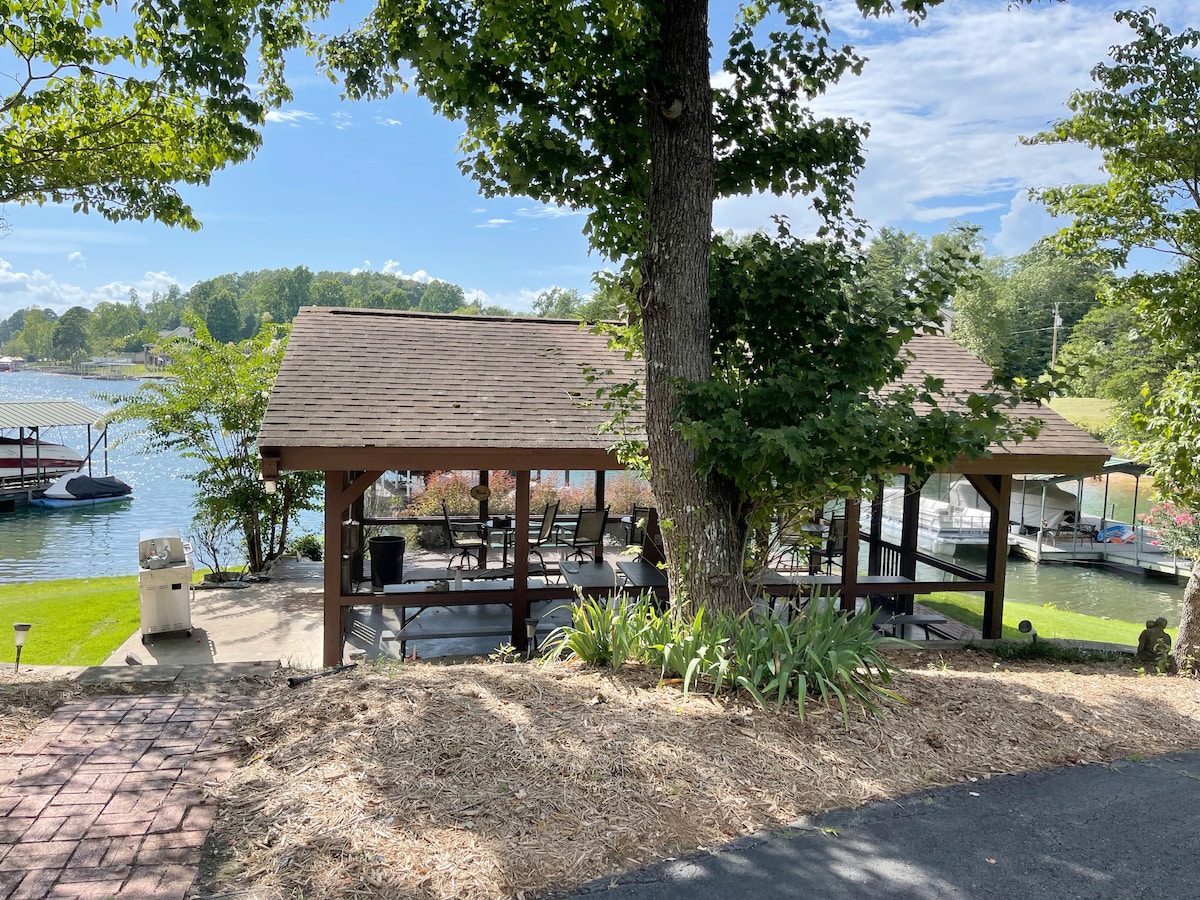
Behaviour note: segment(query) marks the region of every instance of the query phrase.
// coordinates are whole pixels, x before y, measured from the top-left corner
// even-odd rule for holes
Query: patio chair
[[[545,508],[540,526],[536,535],[531,535],[529,550],[530,554],[537,557],[545,574],[550,573],[540,548],[557,543],[557,531],[555,523],[560,502],[556,500],[547,504]]]
[[[470,564],[475,556],[478,560],[479,567],[484,569],[486,562],[487,536],[483,524],[478,522],[464,523],[452,523],[446,501],[442,500],[444,524],[444,537],[450,556],[448,566],[452,568],[459,559],[464,568],[473,568]]]
[[[828,533],[824,547],[814,550],[810,555],[812,570],[815,571],[823,566],[827,574],[832,574],[834,562],[844,557],[846,549],[847,536],[845,516],[835,516],[830,519]]]
[[[603,509],[584,509],[579,512],[574,533],[562,543],[572,551],[566,557],[583,559],[590,552],[594,559],[603,543],[609,511],[607,507]]]

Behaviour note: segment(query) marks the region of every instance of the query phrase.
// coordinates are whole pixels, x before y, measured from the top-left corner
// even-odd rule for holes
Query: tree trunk
[[[695,454],[673,427],[679,403],[674,381],[705,381],[711,377],[712,360],[708,276],[714,182],[712,103],[709,69],[709,43],[706,0],[666,0],[659,9],[658,60],[647,87],[647,115],[651,181],[647,205],[648,239],[639,294],[645,336],[647,437],[653,487],[662,517],[672,524],[663,531],[671,593],[674,600],[737,611],[745,605],[741,582],[742,544],[734,491],[696,473]]]
[[[1185,588],[1182,614],[1173,650],[1173,656],[1179,673],[1189,674],[1200,669],[1200,560],[1197,560]]]

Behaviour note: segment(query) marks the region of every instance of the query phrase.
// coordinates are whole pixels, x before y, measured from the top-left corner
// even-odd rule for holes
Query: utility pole
[[[1059,314],[1059,301],[1054,302],[1053,320],[1052,341],[1052,352],[1051,367],[1053,368],[1056,363],[1058,330],[1062,324],[1062,320]]]

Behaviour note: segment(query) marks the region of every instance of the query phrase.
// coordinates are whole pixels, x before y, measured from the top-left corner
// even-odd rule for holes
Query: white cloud
[[[172,285],[177,284],[186,289],[177,279],[164,272],[147,272],[135,282],[115,281],[99,286],[86,287],[61,281],[51,275],[36,269],[30,272],[17,271],[8,260],[0,258],[0,319],[6,318],[19,309],[34,306],[51,309],[60,314],[74,306],[92,308],[101,301],[128,302],[130,289],[135,289],[144,302],[156,291],[164,292]]]
[[[492,304],[493,302],[487,293],[478,289],[471,289],[469,290],[464,290],[464,300],[469,304],[478,302],[480,306],[487,306]]]
[[[344,130],[352,127],[353,123],[351,115],[344,112],[336,111],[331,115],[334,121],[334,125],[337,130]]]
[[[67,255],[68,263],[70,263],[77,268],[86,268],[87,264],[86,259],[83,253],[79,251],[73,251]]]
[[[396,260],[388,259],[385,263],[381,271],[394,276],[399,279],[404,279],[426,284],[439,280],[429,275],[425,270],[421,269],[411,274],[405,274]]]
[[[865,146],[867,161],[855,194],[854,211],[874,226],[948,223],[953,217],[989,215],[1008,207],[1015,192],[1027,187],[1097,179],[1097,156],[1074,146],[1025,147],[1018,138],[1036,133],[1068,113],[1064,103],[1072,91],[1090,85],[1089,70],[1107,56],[1108,47],[1129,40],[1130,30],[1112,21],[1112,12],[1123,3],[1059,4],[1011,7],[1005,1],[937,6],[918,28],[898,19],[882,22],[863,20],[851,3],[837,0],[829,13],[868,59],[861,77],[848,77],[812,105],[819,115],[845,116],[871,125]],[[742,231],[770,227],[770,214],[788,214],[798,234],[815,225],[807,199],[757,196],[724,200],[715,208],[715,226]],[[1182,4],[1196,9],[1196,0]]]
[[[269,110],[265,117],[267,122],[282,124],[296,127],[305,122],[320,122],[319,117],[312,113],[296,109]]]
[[[474,227],[479,228],[498,228],[508,224],[512,224],[512,220],[501,218],[492,218],[483,223],[479,223]]]
[[[376,117],[375,119],[376,123],[386,127],[397,127],[403,124],[401,120],[389,117]]]
[[[970,217],[974,215],[991,212],[1005,207],[1003,203],[985,203],[981,204],[966,204],[954,206],[940,206],[914,209],[909,217],[914,221],[921,222],[938,222]]]
[[[535,207],[523,207],[516,210],[517,215],[525,218],[542,219],[556,219],[574,216],[583,215],[583,211],[555,205],[543,205]]]
[[[1042,237],[1066,225],[1068,223],[1051,216],[1041,204],[1031,200],[1026,191],[1019,191],[1012,199],[1008,212],[1000,217],[1000,228],[993,237],[991,243],[996,252],[1005,256],[1015,256],[1025,252]]]

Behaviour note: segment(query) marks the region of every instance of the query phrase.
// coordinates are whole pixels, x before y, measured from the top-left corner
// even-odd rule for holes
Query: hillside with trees
[[[620,291],[604,286],[593,295],[584,295],[574,289],[553,288],[542,292],[532,303],[532,313],[517,313],[505,307],[468,299],[460,286],[439,280],[421,282],[381,272],[314,272],[303,267],[225,274],[196,283],[186,292],[174,285],[164,293],[155,292],[144,306],[136,292],[131,291],[127,302],[101,301],[92,309],[76,305],[60,315],[52,310],[33,307],[19,310],[0,323],[0,349],[8,356],[76,363],[87,357],[128,354],[156,344],[160,335],[180,326],[186,313],[198,315],[215,341],[227,343],[253,338],[265,324],[288,324],[303,306],[357,307],[495,316],[524,315],[588,320],[613,319],[620,315]]]

